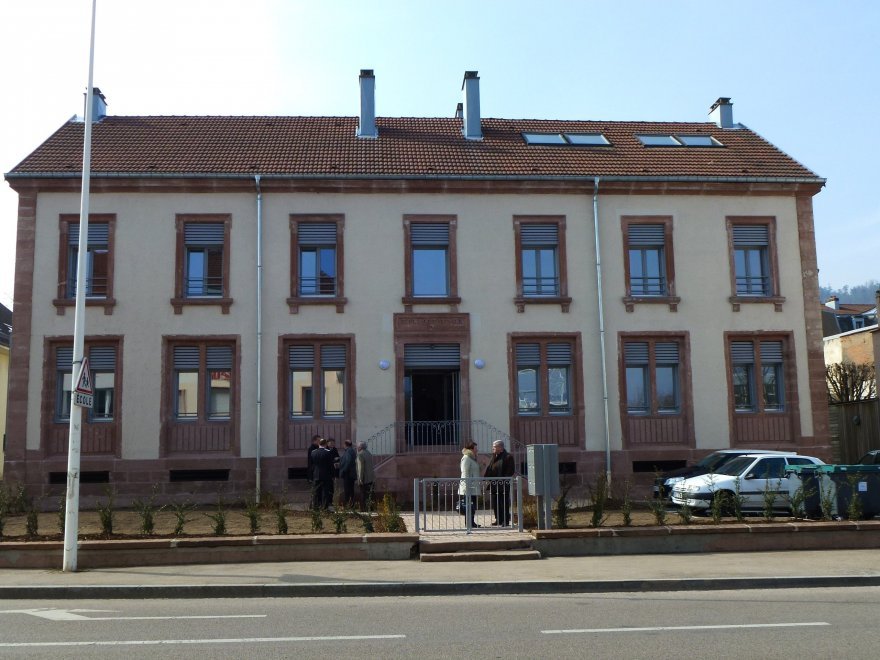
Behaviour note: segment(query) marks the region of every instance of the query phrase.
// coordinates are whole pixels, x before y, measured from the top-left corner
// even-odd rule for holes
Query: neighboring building
[[[821,308],[823,321],[823,336],[826,337],[877,325],[877,304],[840,303],[838,296],[831,296]]]
[[[412,494],[412,475],[457,476],[460,440],[475,437],[485,452],[500,432],[515,444],[558,443],[564,470],[587,483],[609,465],[616,478],[651,479],[655,466],[672,466],[718,448],[753,447],[828,456],[829,442],[812,204],[825,181],[733,119],[730,99],[718,99],[709,122],[639,122],[481,119],[477,73],[465,73],[463,107],[455,118],[375,118],[373,72],[363,71],[360,117],[113,117],[97,93],[92,155],[86,344],[97,389],[95,405],[83,427],[83,482],[111,481],[122,496],[147,492],[155,483],[165,492],[217,493],[216,480],[227,480],[226,493],[261,487],[275,492],[302,473],[311,434],[369,441],[379,460],[380,489]],[[44,492],[65,479],[83,123],[70,120],[5,176],[20,195],[7,473]]]
[[[0,303],[0,479],[3,475],[3,461],[6,442],[6,422],[9,363],[10,346],[12,323],[12,311]]]

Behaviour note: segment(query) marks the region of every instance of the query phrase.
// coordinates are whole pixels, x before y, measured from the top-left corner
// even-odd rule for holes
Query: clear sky
[[[880,278],[880,196],[876,189],[880,131],[874,124],[880,110],[880,3],[874,0],[741,0],[734,2],[667,0],[192,0],[98,0],[95,83],[107,96],[110,115],[357,115],[359,69],[375,69],[378,116],[451,116],[459,99],[464,70],[480,71],[481,107],[484,117],[563,119],[704,121],[711,103],[721,95],[734,99],[734,120],[743,123],[829,181],[814,202],[821,284],[836,287]],[[0,4],[0,49],[3,102],[0,106],[0,170],[7,172],[74,114],[83,114],[83,92],[87,86],[90,0],[30,0]],[[12,306],[17,197],[4,181],[0,186],[0,303]],[[35,266],[54,278],[55,261]]]

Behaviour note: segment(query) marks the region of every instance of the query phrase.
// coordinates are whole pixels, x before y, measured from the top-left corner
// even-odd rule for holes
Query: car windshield
[[[714,471],[717,474],[729,476],[736,476],[740,474],[755,461],[755,457],[751,456],[738,456]]]
[[[730,460],[737,457],[739,455],[729,453],[713,452],[702,459],[696,465],[704,468],[713,473],[716,469]]]

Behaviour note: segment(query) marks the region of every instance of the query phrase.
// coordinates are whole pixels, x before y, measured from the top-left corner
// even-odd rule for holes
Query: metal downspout
[[[262,262],[262,194],[260,186],[260,175],[255,175],[254,179],[256,188],[257,239],[256,254],[257,269],[256,274],[256,401],[255,454],[256,461],[255,476],[255,499],[257,503],[261,501],[261,409],[262,375],[262,284],[263,267]]]
[[[606,474],[606,484],[610,489],[611,481],[611,453],[608,402],[609,398],[608,391],[608,381],[606,355],[605,328],[603,304],[602,274],[599,229],[598,200],[600,177],[596,176],[594,180],[593,207],[597,281],[597,299],[602,377],[603,392]]]

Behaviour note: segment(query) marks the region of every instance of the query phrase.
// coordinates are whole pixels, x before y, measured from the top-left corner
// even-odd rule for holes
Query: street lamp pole
[[[81,204],[79,222],[74,328],[72,385],[80,380],[84,354],[86,276],[88,236],[92,120],[93,116],[93,77],[95,30],[96,0],[92,1],[88,80],[85,108]],[[75,572],[77,568],[80,468],[81,425],[83,409],[76,401],[76,386],[71,386],[68,459],[63,564],[63,572]]]

